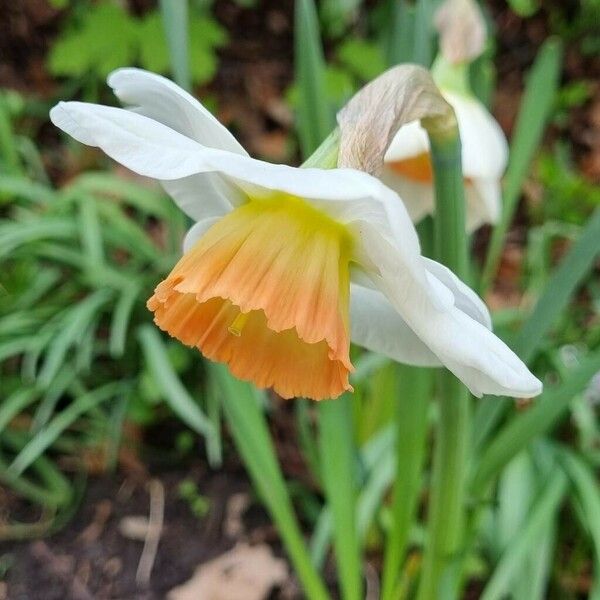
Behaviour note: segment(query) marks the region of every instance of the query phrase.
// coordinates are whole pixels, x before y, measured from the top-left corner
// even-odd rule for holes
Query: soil
[[[8,561],[9,567],[6,580],[0,584],[0,598],[14,600],[153,600],[165,598],[168,591],[188,580],[199,565],[227,551],[240,542],[252,544],[266,543],[272,547],[276,555],[282,555],[276,534],[265,511],[259,505],[243,470],[237,461],[226,463],[222,469],[211,471],[203,460],[197,460],[186,468],[150,469],[152,473],[126,475],[121,471],[115,476],[106,475],[90,479],[84,496],[72,519],[63,529],[46,539],[0,544],[0,562]],[[144,544],[144,519],[148,517],[150,508],[149,488],[159,482],[164,492],[164,522],[148,585],[135,583]],[[208,501],[208,512],[201,517],[195,515],[189,502],[181,496],[180,483],[194,481],[197,492]],[[291,599],[300,597],[295,582],[291,580],[286,583],[285,591],[275,589],[273,597]],[[130,520],[141,521],[141,539],[134,538],[124,528]]]

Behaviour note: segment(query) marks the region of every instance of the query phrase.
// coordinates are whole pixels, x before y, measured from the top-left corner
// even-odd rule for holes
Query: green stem
[[[399,364],[397,374],[402,388],[396,404],[395,421],[397,434],[396,449],[396,468],[392,510],[392,526],[385,548],[381,600],[391,600],[397,596],[396,591],[401,566],[405,557],[409,539],[410,528],[415,515],[421,488],[421,482],[425,451],[425,446],[432,382],[431,372],[425,369],[421,369]]]
[[[318,147],[302,164],[302,168],[313,168],[332,169],[337,167],[338,156],[341,132],[337,126]]]
[[[459,577],[447,579],[453,575],[450,569],[461,548],[465,513],[465,487],[470,434],[471,409],[468,391],[450,372],[444,371],[439,374],[440,393],[439,414],[436,429],[436,439],[429,506],[427,538],[419,591],[419,600],[434,600],[440,597],[441,591],[458,587],[457,582],[449,589],[447,583],[459,581]],[[438,260],[449,267],[460,277],[464,277],[467,271],[467,247],[465,229],[465,205],[461,161],[461,149],[457,126],[441,133],[431,126],[429,132],[435,179],[436,204],[435,231],[436,256]],[[458,593],[455,588],[451,597]]]

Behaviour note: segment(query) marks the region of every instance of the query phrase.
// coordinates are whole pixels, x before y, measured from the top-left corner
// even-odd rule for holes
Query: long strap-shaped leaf
[[[551,278],[530,316],[525,323],[515,343],[515,352],[528,363],[533,357],[541,342],[554,325],[558,317],[567,307],[573,295],[592,267],[600,253],[600,209],[598,207],[588,222],[577,241],[571,248]],[[485,398],[480,401],[475,419],[475,445],[480,448],[484,441],[509,407],[511,402],[504,398]]]
[[[560,385],[555,389],[551,389],[543,394],[530,409],[516,416],[498,432],[494,439],[486,448],[478,463],[471,481],[471,490],[475,493],[480,492],[506,464],[532,441],[536,437],[548,431],[556,422],[568,407],[574,396],[581,391],[600,368],[600,350],[590,356]]]
[[[295,61],[296,81],[299,89],[298,110],[298,131],[303,155],[306,159],[331,132],[335,125],[332,110],[327,99],[325,80],[325,66],[317,16],[314,0],[295,0]]]
[[[172,71],[175,81],[182,87],[189,90],[191,85],[189,65],[188,38],[188,0],[160,0],[160,4],[166,39],[169,50]]]
[[[556,470],[549,481],[541,491],[529,514],[527,521],[520,534],[512,542],[505,551],[485,588],[481,597],[482,600],[499,600],[506,597],[511,590],[511,583],[514,576],[522,565],[524,559],[530,554],[537,551],[540,539],[555,517],[561,502],[567,490],[567,478],[562,470]]]
[[[225,417],[237,448],[259,493],[277,526],[287,551],[307,596],[311,600],[327,600],[329,596],[323,583],[310,560],[275,453],[266,421],[259,403],[260,394],[248,384],[234,379],[222,365],[210,364],[210,373],[215,377],[222,392],[222,403]]]
[[[360,546],[356,520],[356,488],[354,462],[354,446],[352,436],[350,396],[346,394],[339,399],[323,401],[319,405],[319,421],[320,433],[319,442],[321,461],[321,474],[328,504],[332,513],[334,545],[342,594],[344,600],[362,600],[362,574]]]
[[[506,174],[503,198],[503,207],[501,219],[494,229],[490,243],[481,282],[481,291],[485,292],[495,276],[506,234],[512,220],[523,183],[528,173],[531,161],[537,151],[552,108],[558,85],[562,52],[560,42],[553,38],[546,42],[540,51],[529,75],[511,144],[509,166]]]

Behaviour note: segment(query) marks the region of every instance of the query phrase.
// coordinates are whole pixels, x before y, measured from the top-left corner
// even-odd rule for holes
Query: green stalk
[[[340,139],[340,129],[336,127],[325,139],[319,146],[304,162],[301,166],[303,168],[311,168],[332,169],[337,167]]]
[[[391,600],[397,597],[396,591],[399,580],[399,574],[407,550],[410,528],[416,512],[420,490],[425,451],[425,444],[430,403],[432,378],[430,371],[399,364],[396,374],[402,387],[396,403],[395,424],[397,433],[396,448],[396,467],[392,509],[392,527],[386,542],[382,582],[381,600]]]
[[[471,409],[468,391],[450,372],[444,371],[439,374],[440,392],[439,417],[437,423],[428,519],[427,539],[418,597],[421,600],[434,600],[439,598],[450,574],[449,568],[461,549],[465,508],[465,488],[470,432]],[[465,227],[465,204],[461,162],[461,149],[457,126],[442,131],[430,126],[424,119],[424,124],[428,129],[434,173],[436,198],[435,241],[437,259],[450,268],[460,277],[464,277],[467,271],[467,249]]]

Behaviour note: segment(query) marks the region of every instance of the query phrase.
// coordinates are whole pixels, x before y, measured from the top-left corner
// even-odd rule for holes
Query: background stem
[[[466,469],[470,435],[471,406],[468,391],[449,371],[439,373],[440,395],[429,506],[427,538],[419,592],[420,600],[438,599],[443,590],[445,597],[457,597],[460,577],[451,566],[460,553],[463,530]],[[434,131],[429,132],[435,179],[436,204],[435,231],[436,258],[451,269],[460,277],[464,278],[467,272],[467,248],[465,228],[465,206],[461,159],[461,148],[457,127],[450,134],[447,130],[441,135]]]

